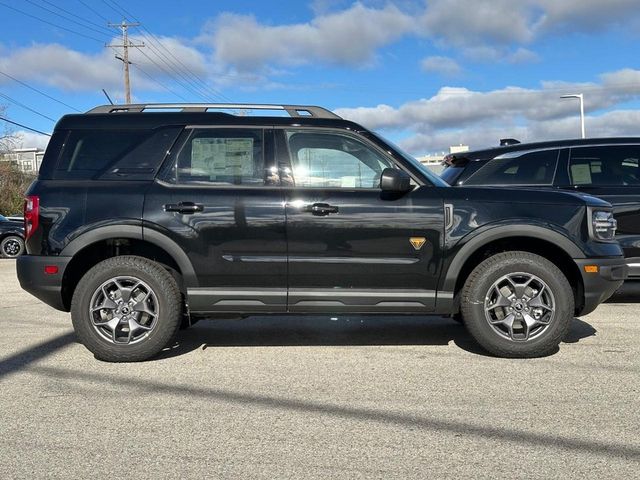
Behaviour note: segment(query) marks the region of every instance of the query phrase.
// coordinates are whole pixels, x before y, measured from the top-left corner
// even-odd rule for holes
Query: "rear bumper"
[[[574,259],[581,273],[584,287],[584,304],[575,315],[580,316],[588,314],[595,310],[598,305],[608,299],[622,285],[628,274],[628,267],[623,257],[615,257],[617,258],[595,259]],[[598,271],[593,273],[586,273],[584,267],[594,265],[598,267]]]
[[[71,257],[23,255],[17,258],[16,266],[18,279],[22,288],[26,291],[45,303],[58,310],[65,311],[69,311],[68,307],[64,305],[62,293],[62,280],[67,266],[71,259]],[[53,266],[58,267],[58,272],[54,274],[49,274],[45,273],[45,266]]]

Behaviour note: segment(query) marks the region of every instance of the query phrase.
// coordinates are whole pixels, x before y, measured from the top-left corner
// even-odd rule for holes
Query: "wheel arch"
[[[64,272],[62,295],[64,306],[68,309],[71,303],[71,299],[79,281],[85,273],[99,262],[109,258],[121,255],[135,255],[155,261],[166,267],[175,277],[180,289],[184,293],[188,287],[198,287],[197,278],[191,262],[186,254],[174,241],[158,232],[153,232],[149,235],[143,235],[141,226],[113,226],[101,227],[86,233],[74,239],[63,249],[60,256],[72,257]]]
[[[459,295],[466,280],[473,269],[485,259],[497,253],[508,251],[525,251],[536,254],[548,259],[558,265],[566,276],[573,289],[576,311],[580,310],[584,301],[584,285],[579,269],[573,259],[586,257],[579,247],[569,239],[561,234],[552,230],[536,226],[510,226],[496,227],[477,235],[462,246],[451,262],[444,276],[441,287],[443,304],[449,303],[449,310],[456,314],[459,310]]]

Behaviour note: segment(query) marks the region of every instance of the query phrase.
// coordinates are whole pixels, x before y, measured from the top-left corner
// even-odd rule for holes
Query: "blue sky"
[[[578,101],[558,99],[564,93],[585,93],[587,136],[637,135],[639,121],[640,69],[635,53],[640,32],[640,9],[636,0],[449,0],[347,1],[343,0],[277,1],[244,0],[208,2],[93,0],[0,0],[3,28],[0,34],[0,105],[6,106],[5,117],[48,133],[55,124],[16,102],[55,120],[74,108],[82,112],[106,101],[100,89],[105,88],[118,103],[123,102],[122,64],[104,44],[118,42],[118,30],[107,28],[107,22],[140,21],[143,26],[131,29],[132,41],[146,43],[142,49],[131,49],[133,101],[148,102],[203,102],[294,103],[323,105],[388,136],[416,155],[440,151],[460,142],[478,148],[496,144],[500,137],[538,140],[579,136]],[[46,144],[46,138],[16,128],[25,146]],[[67,105],[63,105],[13,80],[18,80]]]

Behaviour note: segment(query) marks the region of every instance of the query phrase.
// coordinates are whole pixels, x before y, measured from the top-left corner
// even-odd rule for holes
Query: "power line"
[[[46,133],[41,131],[27,126],[11,120],[4,117],[0,116],[0,120],[4,121],[6,122],[20,127],[34,132],[37,133],[51,137],[51,134]]]
[[[4,72],[0,71],[0,75],[2,75],[24,86],[29,89],[38,93],[56,102],[77,112],[80,112],[80,110],[72,106],[53,97],[46,93],[41,91],[18,79]]]
[[[82,0],[78,0],[81,4],[85,6],[88,10],[92,11],[92,12],[103,20],[107,23],[109,23],[110,20],[104,16],[102,15],[96,10],[84,1]]]
[[[40,1],[49,5],[63,12],[87,24],[95,27],[100,29],[110,35],[112,34],[111,30],[103,24],[99,24],[80,16],[75,13],[65,9],[59,6],[48,0],[40,0]]]
[[[91,26],[84,25],[73,18],[71,18],[67,15],[63,15],[52,10],[31,0],[25,0],[30,4],[62,19],[70,22],[82,28],[92,31],[101,35],[107,36],[109,35],[102,30],[99,30]],[[76,14],[71,14],[74,18],[79,18]],[[53,6],[59,9],[65,11],[62,7]]]
[[[181,72],[168,62],[162,54],[156,47],[152,45],[148,38],[143,33],[142,38],[148,42],[145,46],[149,47],[151,52],[153,52],[158,61],[162,62],[167,68],[162,66],[143,51],[139,52],[160,70],[170,77],[186,91],[197,96],[207,99],[201,92],[194,88],[192,83]],[[116,13],[116,14],[121,15],[126,19],[133,18],[122,9],[118,9],[112,2],[109,3],[105,0],[102,2]]]
[[[202,96],[202,94],[194,90],[188,85],[173,76],[171,72],[166,69],[166,68],[159,64],[142,50],[138,49],[139,51],[145,58],[159,69],[169,76],[174,78],[175,81],[186,90],[197,95]]]
[[[7,95],[0,92],[0,97],[2,97],[14,104],[17,105],[42,117],[53,122],[56,122],[56,120],[43,114],[36,110],[35,110],[20,102]]]
[[[188,67],[163,44],[161,40],[143,25],[140,27],[151,36],[159,46],[173,58],[175,62],[169,58],[156,47],[152,45],[154,44],[146,35],[142,34],[143,37],[147,42],[150,48],[155,50],[156,55],[173,71],[183,78],[189,84],[199,90],[197,94],[201,96],[203,91],[205,94],[205,99],[208,95],[211,99],[211,94],[224,100],[231,102],[232,100],[225,96],[219,91],[211,87]],[[142,22],[125,9],[114,0],[103,0],[103,2],[117,13],[141,23]],[[195,82],[185,75],[183,71],[195,80]],[[177,67],[178,63],[182,68]]]
[[[186,102],[190,101],[189,100],[183,96],[179,94],[170,88],[154,78],[142,68],[139,64],[133,63],[132,65],[138,70],[152,81],[163,88],[169,92],[173,94],[182,100]]]
[[[3,2],[0,2],[0,6],[1,5],[9,9],[49,25],[66,31],[85,38],[95,41],[99,43],[103,43],[103,40],[90,36],[62,26],[48,21],[29,13],[11,6]]]

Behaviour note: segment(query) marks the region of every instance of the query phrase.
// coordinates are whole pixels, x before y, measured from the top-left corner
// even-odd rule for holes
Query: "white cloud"
[[[114,58],[115,52],[109,49],[104,49],[96,53],[83,53],[58,44],[34,44],[30,46],[12,50],[4,49],[0,50],[0,70],[20,79],[29,79],[29,83],[36,83],[54,87],[69,91],[90,91],[99,92],[102,87],[121,97],[123,85],[122,62]],[[160,47],[153,48],[146,46],[142,52],[137,49],[130,49],[130,60],[134,65],[131,70],[131,80],[134,90],[163,91],[163,87],[152,81],[148,77],[137,70],[136,65],[140,66],[145,72],[162,82],[175,75],[166,63],[178,63]],[[183,65],[175,67],[184,73],[185,67],[199,75],[204,75],[208,69],[203,55],[195,49],[174,38],[160,38],[165,48],[171,51],[175,57],[179,58]],[[7,77],[0,76],[0,84],[11,82]],[[132,37],[132,41],[140,41]]]
[[[507,125],[503,126],[478,124],[472,128],[461,130],[437,130],[425,133],[419,133],[400,142],[403,148],[418,155],[434,152],[446,151],[450,145],[466,144],[473,149],[480,149],[498,146],[500,138],[515,138],[523,142],[528,142],[563,139],[576,138],[580,136],[579,116],[575,115],[568,117],[549,121],[531,122],[526,125]],[[597,115],[587,116],[585,120],[587,136],[592,137],[637,136],[637,126],[640,121],[640,110],[616,110]]]
[[[307,23],[274,26],[261,24],[255,17],[228,13],[221,14],[207,28],[201,39],[215,48],[215,58],[218,63],[231,66],[243,71],[260,71],[266,64],[297,65],[319,62],[341,65],[358,66],[366,65],[374,60],[377,49],[398,39],[415,28],[415,23],[412,17],[391,4],[379,9],[367,7],[360,3],[355,3],[349,8],[336,13],[321,13]]]
[[[530,0],[533,5],[543,11],[535,27],[540,31],[548,32],[553,30],[572,31],[585,31],[592,33],[594,29],[601,29],[611,27],[621,23],[626,23],[633,18],[637,20],[640,15],[637,0]]]
[[[424,71],[438,74],[446,76],[458,76],[462,71],[461,66],[452,58],[441,56],[431,56],[424,58],[421,62],[421,66]]]
[[[498,0],[433,0],[428,3],[422,20],[427,35],[439,38],[448,44],[458,47],[476,46],[484,44],[494,44],[525,43],[530,42],[533,38],[528,1]]]
[[[573,136],[578,133],[578,107],[575,101],[559,99],[560,95],[570,93],[584,93],[586,110],[593,115],[613,108],[622,103],[640,98],[640,70],[625,69],[619,71],[602,74],[598,83],[544,82],[539,89],[527,89],[516,87],[509,87],[487,92],[478,92],[463,88],[443,87],[432,97],[408,102],[396,108],[383,104],[372,107],[345,108],[336,110],[338,114],[375,130],[390,130],[414,132],[414,136],[404,141],[404,145],[415,153],[444,149],[450,144],[471,143],[475,147],[495,144],[498,138],[514,137],[527,140],[562,137],[574,130]],[[614,117],[608,112],[588,122],[587,127],[591,135],[615,135],[637,133],[637,128],[625,113],[619,113]],[[615,123],[607,124],[613,118]]]
[[[28,131],[20,130],[12,133],[15,139],[14,143],[13,148],[30,148],[34,147],[43,149],[44,150],[48,144],[50,137],[44,135]]]
[[[445,45],[464,49],[528,44],[543,35],[555,35],[571,32],[586,32],[591,33],[595,30],[602,30],[633,21],[637,23],[640,19],[640,11],[637,0],[457,0],[430,0],[427,5],[421,21],[426,30],[426,35],[437,38]]]

